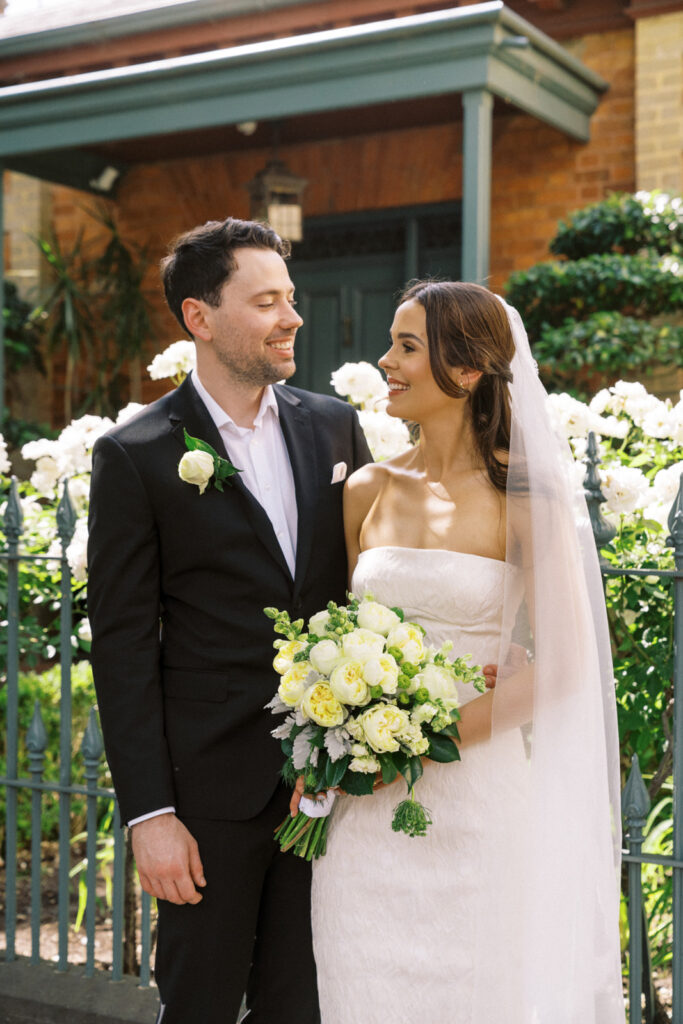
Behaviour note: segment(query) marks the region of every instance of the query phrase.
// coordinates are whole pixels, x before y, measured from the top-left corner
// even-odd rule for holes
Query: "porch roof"
[[[105,143],[239,123],[291,117],[439,95],[486,91],[581,141],[589,138],[590,118],[608,84],[559,45],[497,0],[482,4],[365,24],[0,88],[0,160],[7,168],[101,194],[111,194],[113,182],[125,168],[94,148]]]

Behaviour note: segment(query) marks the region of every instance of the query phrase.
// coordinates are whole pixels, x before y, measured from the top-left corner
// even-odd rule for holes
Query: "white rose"
[[[371,402],[387,395],[387,385],[380,371],[371,364],[365,361],[355,363],[346,363],[332,374],[330,382],[338,395],[349,398],[354,404],[361,405],[367,402]]]
[[[612,397],[609,388],[603,388],[596,393],[591,400],[589,404],[590,410],[598,415],[600,415],[609,410]]]
[[[391,630],[387,638],[387,648],[396,648],[400,650],[403,657],[406,661],[417,664],[422,660],[425,654],[423,640],[423,634],[420,628],[412,623],[403,623]]]
[[[125,422],[147,406],[136,402],[130,402],[118,412],[116,424],[119,425]]]
[[[8,455],[7,445],[2,434],[0,434],[0,474],[5,475],[9,474],[11,470],[11,464]]]
[[[372,707],[363,713],[361,720],[365,736],[372,749],[377,753],[391,752],[399,749],[397,734],[401,733],[407,726],[409,721],[408,715],[405,711],[390,704],[380,704]]]
[[[619,465],[609,466],[601,475],[602,490],[605,496],[608,509],[617,514],[632,512],[646,503],[649,487],[647,479],[639,468]]]
[[[428,702],[423,703],[425,704],[418,705],[411,711],[410,715],[411,721],[418,725],[431,722],[437,714],[439,709]]]
[[[344,726],[346,731],[352,739],[360,742],[365,739],[362,723],[358,718],[349,717]]]
[[[315,644],[311,649],[309,653],[309,658],[314,668],[323,675],[329,676],[332,671],[339,662],[341,657],[341,652],[337,644],[331,639],[324,639]]]
[[[365,436],[375,461],[381,461],[401,453],[409,449],[412,444],[407,426],[403,421],[380,410],[361,410],[358,415]]]
[[[397,690],[399,668],[393,656],[388,654],[383,654],[376,658],[368,659],[363,665],[363,677],[369,686],[381,686],[385,694],[395,694]]]
[[[400,623],[399,616],[390,608],[370,598],[366,598],[361,601],[358,609],[357,618],[358,625],[362,628],[387,637],[390,630]]]
[[[308,633],[318,636],[323,636],[327,633],[330,619],[330,615],[328,611],[324,610],[313,615],[310,619],[308,625]]]
[[[310,662],[300,662],[295,664],[285,672],[281,679],[278,689],[278,694],[283,703],[291,707],[296,707],[301,702],[307,687],[306,685],[311,668]]]
[[[146,367],[153,380],[175,377],[181,374],[185,375],[195,368],[196,362],[196,352],[194,343],[186,340],[180,340],[170,345],[161,353],[155,356],[151,364]]]
[[[355,745],[359,751],[364,751],[364,753],[358,753],[353,757],[348,766],[350,771],[366,774],[375,774],[381,770],[381,765],[377,758],[363,745]]]
[[[361,662],[353,659],[345,659],[332,670],[329,682],[330,689],[337,700],[344,704],[355,706],[361,706],[367,703],[370,698],[369,688],[363,677],[363,667]]]
[[[87,554],[88,526],[87,519],[82,518],[77,521],[73,537],[67,549],[66,554],[69,565],[74,579],[80,582],[86,581],[87,575]]]
[[[429,740],[423,735],[422,730],[419,724],[413,721],[409,721],[398,735],[398,738],[403,745],[407,747],[413,756],[418,756],[426,753],[429,748]]]
[[[199,493],[203,494],[214,472],[214,461],[212,456],[207,452],[199,450],[185,452],[179,464],[178,472],[182,481],[199,486]]]
[[[304,650],[307,645],[305,641],[299,640],[293,640],[285,643],[278,649],[278,652],[273,661],[273,668],[281,675],[288,671],[294,664],[295,655]]]
[[[77,634],[81,640],[88,643],[92,642],[92,632],[89,619],[87,618],[82,619],[77,628]]]
[[[357,628],[351,633],[345,634],[342,639],[342,649],[345,656],[363,662],[371,658],[379,657],[384,651],[384,637],[367,629]]]
[[[413,678],[413,684],[418,688],[425,687],[432,699],[457,700],[458,695],[454,677],[452,671],[446,667],[433,664],[429,664]]]
[[[683,471],[683,460],[667,467],[659,471],[654,478],[653,483],[653,487],[656,495],[660,502],[671,505],[677,496]]]
[[[32,474],[30,480],[31,485],[42,494],[51,496],[56,489],[59,478],[59,468],[54,458],[49,455],[43,455],[38,458],[36,462],[36,468]]]

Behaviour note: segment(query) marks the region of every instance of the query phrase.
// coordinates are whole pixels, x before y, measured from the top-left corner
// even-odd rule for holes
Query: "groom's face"
[[[295,371],[294,344],[296,332],[303,322],[294,307],[294,285],[290,279],[285,261],[273,249],[243,248],[236,251],[237,266],[223,287],[220,304],[217,308],[208,308],[207,321],[210,327],[211,341],[216,357],[233,379],[248,386],[260,387],[291,377]]]

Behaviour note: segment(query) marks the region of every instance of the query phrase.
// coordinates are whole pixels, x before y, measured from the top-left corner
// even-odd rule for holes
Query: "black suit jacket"
[[[219,432],[189,379],[177,389],[99,439],[94,448],[90,514],[88,604],[93,633],[92,660],[105,746],[124,821],[171,804],[181,816],[239,820],[254,816],[264,807],[276,787],[282,758],[278,743],[269,735],[276,721],[264,707],[276,689],[277,677],[272,667],[274,631],[262,608],[272,605],[305,619],[332,600],[344,601],[347,569],[342,527],[342,483],[331,484],[333,465],[345,461],[349,473],[371,458],[354,409],[342,401],[283,386],[275,387],[282,429],[293,470],[298,510],[296,575],[293,580],[265,511],[238,478],[221,493],[211,486],[201,496],[197,487],[181,481],[176,468],[184,452],[183,428],[226,455]]]

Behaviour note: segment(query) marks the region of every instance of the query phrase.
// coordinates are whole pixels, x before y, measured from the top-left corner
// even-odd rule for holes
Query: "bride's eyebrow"
[[[420,337],[413,334],[409,332],[402,332],[397,335],[397,340],[408,340],[413,341],[418,343],[424,347],[425,343]]]

